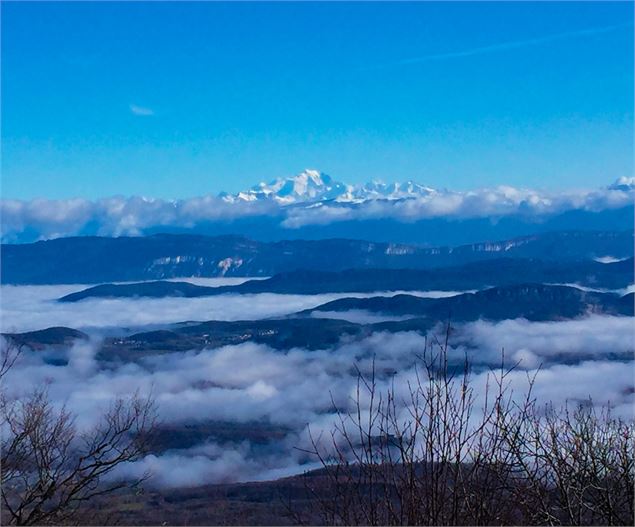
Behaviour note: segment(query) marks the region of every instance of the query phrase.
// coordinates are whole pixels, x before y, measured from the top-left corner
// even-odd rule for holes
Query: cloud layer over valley
[[[47,385],[52,400],[77,414],[79,426],[90,426],[114,397],[139,392],[155,394],[163,428],[188,431],[189,442],[176,445],[167,443],[139,462],[122,470],[119,476],[141,475],[146,469],[154,473],[150,486],[177,487],[219,482],[271,479],[312,468],[311,461],[300,449],[308,447],[308,425],[313,433],[330,432],[334,420],[333,403],[343,410],[350,409],[355,391],[357,370],[369,375],[374,365],[381,390],[394,381],[404,413],[407,384],[415,380],[417,355],[425,347],[425,336],[415,332],[377,332],[360,340],[344,337],[336,344],[320,351],[295,348],[282,351],[251,342],[218,348],[150,355],[134,362],[102,363],[95,357],[100,345],[99,330],[92,339],[65,349],[25,350],[4,384],[10,394],[22,394],[33,386]],[[542,402],[552,401],[555,405],[592,398],[598,404],[610,402],[617,416],[632,417],[634,411],[632,317],[594,316],[568,321],[532,323],[525,320],[508,320],[496,323],[480,321],[456,326],[451,335],[450,360],[460,364],[466,352],[474,364],[473,383],[479,398],[484,394],[489,368],[499,365],[502,348],[509,364],[520,363],[509,379],[520,398],[526,389],[527,375],[537,373],[534,395]],[[12,323],[31,328],[63,323],[74,327],[172,323],[189,318],[197,319],[263,317],[287,313],[322,302],[337,295],[267,295],[227,296],[202,299],[169,299],[164,306],[161,300],[98,300],[70,305],[53,305],[50,299],[77,286],[3,287],[3,325]],[[438,326],[431,333],[441,335],[444,327]],[[351,313],[352,320],[365,314]]]
[[[2,332],[21,332],[37,330],[52,326],[65,326],[79,329],[134,328],[188,321],[227,320],[251,320],[288,315],[344,297],[392,296],[401,293],[417,296],[433,298],[451,296],[461,292],[435,291],[395,291],[360,293],[331,293],[311,295],[298,295],[266,293],[256,294],[233,294],[196,298],[177,298],[91,299],[76,303],[61,303],[56,300],[62,296],[90,287],[85,284],[22,286],[2,285],[0,290],[2,298]],[[242,282],[249,279],[227,278],[206,279],[198,278],[184,278],[178,280],[211,286],[230,285]],[[357,313],[344,319],[355,321]],[[378,320],[386,320],[386,317],[373,317]]]

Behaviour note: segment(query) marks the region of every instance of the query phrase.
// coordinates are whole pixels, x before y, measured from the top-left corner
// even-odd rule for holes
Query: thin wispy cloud
[[[152,116],[154,115],[154,111],[148,107],[144,107],[133,104],[129,104],[129,108],[132,114],[139,116]]]
[[[506,42],[491,45],[444,53],[426,55],[399,60],[394,62],[375,66],[373,69],[378,68],[383,68],[406,65],[449,59],[466,57],[491,53],[513,49],[536,46],[562,40],[603,34],[633,26],[630,24],[619,24],[609,26],[599,27],[548,35],[531,39]]]

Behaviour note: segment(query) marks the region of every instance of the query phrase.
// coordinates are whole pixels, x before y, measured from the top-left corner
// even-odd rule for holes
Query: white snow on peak
[[[221,193],[220,197],[225,201],[229,202],[273,200],[281,204],[308,203],[332,200],[339,202],[360,202],[379,199],[386,200],[393,200],[425,196],[435,193],[435,189],[410,181],[403,183],[385,183],[377,181],[360,185],[349,185],[334,180],[327,174],[311,169],[307,169],[295,176],[286,178],[279,178],[268,183],[262,182],[248,190],[234,194]]]
[[[498,203],[503,207],[547,210],[556,206],[557,196],[506,186],[461,193],[435,189],[413,181],[385,183],[377,180],[362,184],[350,185],[335,180],[325,173],[312,169],[306,169],[295,176],[276,179],[268,183],[262,182],[245,191],[234,194],[223,193],[218,196],[228,203],[271,201],[284,205],[297,205],[318,206],[323,203],[334,202],[341,204],[360,204],[371,201],[380,201],[385,202],[411,200],[422,205],[428,204],[438,212],[469,201],[473,202],[480,201],[487,207]],[[604,189],[610,194],[635,193],[635,177],[621,177]],[[622,195],[612,199],[624,200]]]
[[[412,181],[407,181],[404,183],[386,183],[379,181],[374,181],[354,188],[353,195],[358,198],[363,200],[372,199],[400,199],[425,196],[436,192],[431,188]]]
[[[299,202],[308,202],[335,199],[339,196],[349,191],[348,186],[334,180],[329,176],[316,170],[308,169],[292,177],[280,178],[268,183],[262,182],[248,190],[234,195],[222,194],[221,198],[228,202],[245,201],[273,200],[283,204],[289,204]]]

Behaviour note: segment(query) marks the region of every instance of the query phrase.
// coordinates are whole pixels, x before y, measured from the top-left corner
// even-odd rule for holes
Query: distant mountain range
[[[232,194],[220,193],[221,203],[233,206],[233,210],[252,210],[249,214],[231,214],[231,219],[204,220],[185,227],[163,224],[144,228],[145,235],[162,232],[216,235],[226,234],[243,235],[262,241],[274,241],[294,239],[313,240],[332,238],[362,239],[377,242],[425,244],[431,246],[460,245],[489,240],[512,238],[562,230],[621,230],[632,226],[635,220],[635,178],[622,177],[606,187],[594,191],[557,194],[503,186],[466,192],[438,189],[412,181],[385,183],[381,181],[352,185],[335,180],[325,173],[314,170],[306,170],[295,176],[277,179],[268,183],[262,182],[245,191]],[[260,215],[254,211],[266,207],[266,213]]]
[[[259,241],[310,240],[333,238],[360,239],[376,242],[419,244],[430,246],[455,246],[490,240],[508,239],[553,231],[575,230],[598,231],[622,230],[633,226],[635,219],[635,178],[623,177],[609,185],[593,189],[575,189],[564,191],[510,187],[506,185],[468,190],[435,188],[413,181],[386,183],[379,181],[353,185],[340,182],[317,170],[306,170],[294,176],[261,183],[238,193],[200,196],[184,199],[162,199],[139,196],[102,198],[93,201],[79,198],[63,200],[0,200],[0,234],[2,241],[23,243],[62,236],[129,235],[148,235],[160,233],[211,235],[242,235]]]
[[[301,270],[278,274],[266,280],[251,280],[238,285],[213,287],[195,285],[187,282],[163,281],[117,284],[104,284],[92,287],[63,296],[60,302],[75,302],[90,298],[179,297],[189,298],[229,294],[277,293],[282,294],[312,294],[353,292],[439,290],[453,291],[515,284],[520,280],[538,283],[573,283],[592,288],[615,289],[625,288],[634,282],[633,258],[611,263],[601,263],[593,261],[579,261],[563,263],[507,258],[471,263],[459,266],[425,270],[407,269],[353,269],[336,272]]]
[[[340,239],[312,240],[292,240],[277,242],[260,242],[237,236],[208,236],[159,234],[145,237],[72,237],[26,244],[2,244],[1,275],[4,284],[98,283],[120,281],[158,280],[181,277],[252,276],[268,276],[302,269],[333,272],[356,268],[413,269],[427,269],[444,266],[452,266],[504,257],[564,262],[602,258],[621,259],[633,257],[633,230],[614,232],[572,231],[546,233],[502,241],[471,244],[457,247],[422,247],[413,245]]]
[[[335,202],[344,204],[349,203],[361,203],[374,200],[386,200],[391,201],[424,198],[438,196],[458,194],[446,189],[437,189],[412,181],[387,183],[379,180],[353,185],[337,181],[327,174],[313,169],[306,169],[297,175],[284,178],[278,178],[268,183],[261,182],[247,190],[233,194],[225,192],[220,193],[219,197],[227,203],[270,201],[283,205]],[[612,184],[608,186],[607,190],[617,191],[629,193],[635,191],[635,178],[621,177]],[[524,192],[507,186],[507,191],[512,195]]]
[[[362,310],[385,315],[409,315],[428,318],[436,320],[469,321],[484,319],[495,321],[508,319],[523,318],[534,321],[571,319],[587,314],[621,315],[634,316],[634,292],[622,296],[611,293],[601,293],[584,291],[573,287],[539,284],[520,284],[509,286],[492,288],[472,293],[467,293],[445,298],[425,298],[404,294],[396,295],[391,297],[347,298],[332,301],[305,312],[338,312],[354,310]]]
[[[307,169],[295,176],[277,179],[268,183],[262,182],[246,191],[239,192],[235,194],[223,193],[219,195],[223,200],[230,203],[269,200],[285,205],[303,203],[312,203],[330,201],[342,203],[361,203],[365,201],[378,199],[391,200],[425,197],[439,192],[435,189],[410,181],[403,183],[386,183],[378,181],[357,185],[350,185],[333,180],[330,176],[316,170]]]
[[[435,299],[402,294],[390,297],[346,298],[333,301],[288,317],[261,320],[190,322],[174,324],[170,328],[105,339],[97,357],[104,360],[132,360],[153,354],[234,345],[249,341],[268,345],[280,350],[301,347],[309,349],[326,349],[338,343],[342,337],[360,339],[379,331],[395,332],[408,331],[426,332],[438,323],[471,321],[482,319],[493,321],[521,318],[533,321],[551,321],[571,319],[590,314],[599,314],[619,316],[634,316],[634,294],[621,295],[610,293],[587,292],[573,287],[538,284],[519,284]],[[73,340],[87,338],[84,334],[73,329],[56,327],[34,332],[3,335],[19,343],[38,349],[48,346],[69,345]],[[360,324],[334,318],[330,313],[360,310],[385,315],[411,317],[404,320],[390,321],[368,324]],[[319,313],[321,317],[312,316]]]

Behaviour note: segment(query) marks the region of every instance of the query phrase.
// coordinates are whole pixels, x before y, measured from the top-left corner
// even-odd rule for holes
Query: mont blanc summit
[[[224,192],[219,195],[225,201],[231,203],[270,200],[283,204],[312,203],[326,201],[335,201],[345,203],[352,203],[378,199],[391,200],[427,196],[436,192],[434,189],[412,181],[387,183],[377,180],[363,184],[351,185],[335,180],[326,173],[311,169],[307,169],[292,177],[276,179],[268,183],[261,182],[247,190],[232,194]]]

